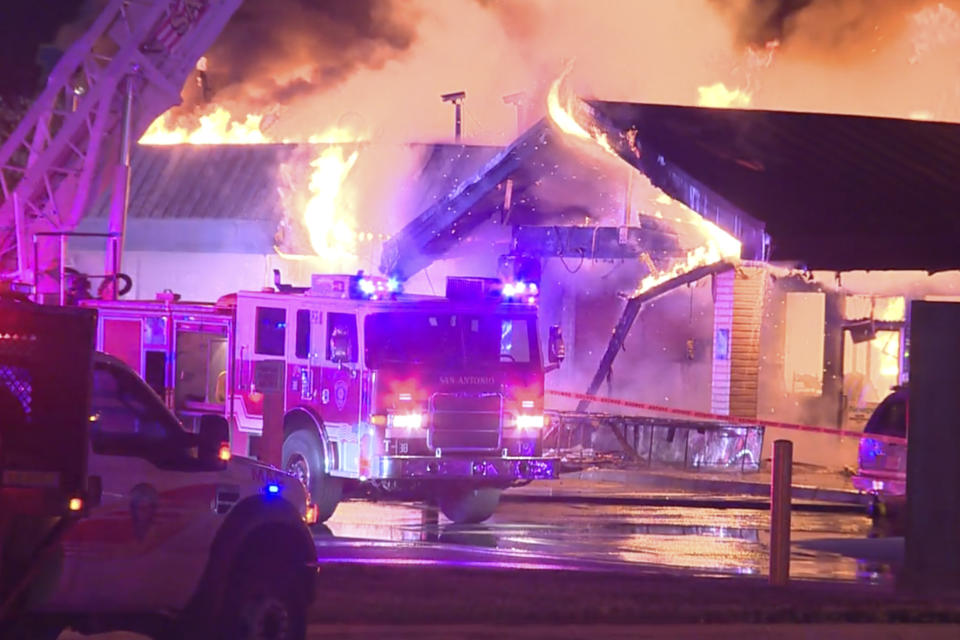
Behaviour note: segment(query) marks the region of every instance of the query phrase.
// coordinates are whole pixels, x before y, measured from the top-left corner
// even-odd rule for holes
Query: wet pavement
[[[328,525],[330,535],[317,536],[320,561],[452,564],[494,566],[518,566],[575,569],[606,569],[633,571],[674,570],[704,574],[764,576],[768,571],[769,513],[761,509],[607,505],[566,502],[548,503],[504,500],[493,517],[482,525],[456,526],[424,505],[377,503],[353,501],[342,503]],[[872,533],[872,520],[863,514],[794,512],[793,516],[791,576],[798,579],[828,579],[890,585],[893,579],[892,570],[884,559],[862,553],[867,560],[857,560],[858,548]],[[824,539],[847,544],[817,544]]]

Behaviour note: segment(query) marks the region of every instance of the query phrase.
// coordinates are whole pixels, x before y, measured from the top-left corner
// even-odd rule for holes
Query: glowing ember
[[[561,76],[552,84],[547,99],[548,113],[551,119],[563,132],[585,140],[592,140],[596,142],[604,149],[613,155],[617,155],[611,146],[606,134],[597,127],[591,124],[589,131],[580,124],[574,114],[583,109],[578,109],[579,99],[569,91],[562,91],[562,86],[567,77],[572,70],[572,64],[568,64]]]
[[[310,197],[303,214],[303,221],[308,231],[312,248],[318,256],[329,258],[338,258],[355,255],[356,243],[364,236],[355,231],[352,225],[352,216],[347,215],[348,208],[344,199],[343,190],[344,183],[359,156],[359,150],[354,150],[348,154],[343,146],[329,146],[309,165],[313,168],[309,184]]]
[[[698,105],[701,106],[717,108],[741,108],[749,106],[751,99],[750,93],[740,89],[728,89],[723,83],[719,82],[712,85],[699,87],[698,90]]]
[[[264,115],[252,114],[247,115],[243,122],[235,121],[229,111],[218,106],[213,112],[199,117],[198,126],[190,131],[187,127],[174,126],[170,114],[165,114],[156,119],[140,139],[140,144],[161,145],[190,144],[202,145],[207,144],[263,144],[269,141],[260,128]]]

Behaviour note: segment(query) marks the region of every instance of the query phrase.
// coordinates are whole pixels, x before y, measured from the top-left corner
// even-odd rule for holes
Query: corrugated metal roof
[[[296,165],[296,173],[306,181],[309,177],[309,164],[328,144],[188,145],[137,145],[133,152],[129,215],[133,219],[219,218],[278,222],[286,214],[279,192],[281,166],[288,163]],[[496,153],[496,147],[438,144],[434,145],[406,145],[418,152],[423,161],[413,185],[408,185],[414,214],[454,188],[461,181],[469,177]],[[109,217],[109,196],[102,196],[95,202],[87,216],[95,218]]]
[[[186,145],[160,146],[137,145],[133,152],[129,218],[214,218],[260,220],[280,220],[283,212],[277,189],[277,172],[281,164],[290,160],[298,145],[269,144],[265,145],[214,145],[208,146]],[[90,217],[109,217],[109,197],[100,197],[90,211]]]
[[[747,213],[763,221],[772,240],[772,260],[799,260],[816,269],[943,269],[960,267],[960,126],[952,124],[870,117],[750,110],[718,109],[593,101],[592,106],[607,125],[624,132],[636,128],[641,157],[620,153],[638,167],[674,167]]]

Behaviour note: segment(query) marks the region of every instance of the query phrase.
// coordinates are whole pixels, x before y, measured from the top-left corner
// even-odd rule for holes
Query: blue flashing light
[[[266,485],[265,489],[267,494],[272,495],[278,495],[281,489],[280,485],[275,483],[271,483]]]
[[[387,290],[391,292],[398,292],[400,289],[400,283],[398,279],[392,277],[387,280]]]
[[[502,297],[509,300],[516,299],[524,300],[530,304],[534,304],[539,291],[538,287],[535,283],[515,282],[508,282],[502,285],[501,293]]]

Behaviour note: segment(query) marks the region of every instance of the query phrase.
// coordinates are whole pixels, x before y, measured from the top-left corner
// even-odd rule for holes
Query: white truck
[[[113,357],[93,352],[94,314],[88,311],[52,308],[0,299],[0,638],[54,638],[66,626],[85,632],[124,629],[170,638],[302,638],[316,573],[314,544],[306,523],[317,516],[297,478],[245,458],[230,455],[226,420],[221,416],[204,416],[197,434],[186,431],[153,390],[127,366]]]

